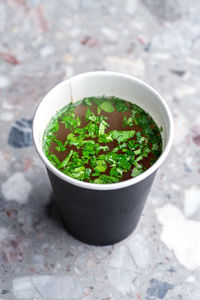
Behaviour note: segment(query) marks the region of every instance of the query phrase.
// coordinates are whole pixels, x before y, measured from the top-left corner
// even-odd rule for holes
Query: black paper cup
[[[55,199],[64,223],[68,232],[78,239],[86,243],[97,245],[109,245],[120,241],[130,235],[137,225],[157,170],[165,160],[170,150],[173,139],[173,120],[169,109],[162,97],[152,88],[142,81],[130,76],[119,73],[99,71],[81,74],[73,77],[62,82],[52,89],[41,101],[36,110],[33,123],[33,136],[36,148],[42,160],[46,166],[52,187]],[[115,96],[138,105],[151,115],[156,122],[158,126],[162,126],[163,152],[156,162],[147,170],[137,177],[117,183],[109,184],[96,184],[80,181],[67,176],[52,165],[45,155],[42,148],[42,141],[44,132],[49,121],[60,109],[72,101],[75,102],[86,97],[103,95],[108,96]]]

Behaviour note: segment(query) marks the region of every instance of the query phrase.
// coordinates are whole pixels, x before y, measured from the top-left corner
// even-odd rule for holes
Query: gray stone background
[[[200,170],[200,87],[199,83],[200,71],[200,2],[196,0],[124,0],[104,0],[100,1],[84,0],[0,0],[0,7],[0,184],[0,299],[91,300],[95,299],[106,300],[132,299],[137,300],[200,300],[200,295]],[[126,240],[113,246],[105,247],[95,247],[86,245],[76,240],[65,232],[52,202],[51,189],[43,166],[32,145],[31,132],[31,122],[34,111],[41,97],[60,81],[75,74],[94,70],[105,70],[118,71],[133,75],[144,80],[160,92],[166,100],[173,114],[175,125],[175,136],[173,148],[167,160],[159,170],[137,230]]]

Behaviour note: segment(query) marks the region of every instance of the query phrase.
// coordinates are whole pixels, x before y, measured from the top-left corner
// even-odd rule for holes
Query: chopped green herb
[[[104,101],[106,102],[102,102],[99,106],[99,108],[106,112],[111,113],[115,110],[115,109],[111,103],[110,101]]]
[[[107,167],[107,165],[105,161],[101,160],[97,160],[96,162],[96,166],[95,166],[94,170],[98,172],[102,172],[101,173],[106,171]]]
[[[88,171],[85,170],[87,169],[83,166],[78,167],[73,169],[67,169],[63,172],[67,175],[75,179],[82,180],[80,181],[84,180],[85,177],[88,177]]]
[[[155,142],[152,146],[151,150],[154,151],[159,149],[159,145],[156,143]]]
[[[68,163],[73,153],[73,150],[71,150],[67,156],[61,163],[62,164],[59,164],[58,168],[60,169],[65,167]]]
[[[143,156],[141,155],[138,157],[137,157],[135,161],[137,162],[143,159]]]
[[[99,126],[99,135],[103,135],[105,132],[106,127],[110,126],[109,125],[105,120],[102,120]]]
[[[99,150],[108,151],[109,149],[110,148],[106,145],[104,146],[99,146]]]
[[[137,149],[139,150],[135,150],[134,153],[135,155],[139,155],[141,153],[141,149]]]
[[[55,138],[53,139],[58,146],[57,145],[56,149],[59,153],[61,151],[62,152],[66,150],[66,148],[63,144],[62,141],[59,140]]]
[[[97,120],[97,116],[95,116],[95,115],[88,107],[85,117],[85,118],[87,122],[88,120],[94,122],[98,121]]]
[[[125,142],[129,139],[134,137],[135,133],[135,131],[134,130],[126,131],[121,131],[113,130],[111,133],[112,138],[117,140],[119,143],[124,142]]]
[[[99,178],[95,179],[94,182],[94,183],[99,184],[105,184],[119,182],[119,179],[117,177],[105,175],[100,175]]]
[[[87,129],[88,134],[90,137],[95,138],[97,136],[98,132],[99,129],[97,125],[91,122],[89,122],[85,127],[86,131]]]
[[[53,164],[57,167],[60,165],[60,161],[59,160],[56,156],[57,155],[51,154],[50,154],[49,158],[52,160]]]
[[[124,112],[128,110],[128,107],[125,101],[118,98],[114,98],[116,97],[112,98],[112,101],[114,105],[115,106],[117,111],[120,112]]]
[[[131,117],[127,118],[125,115],[123,121],[123,126],[127,126],[132,127],[134,125],[133,118]]]
[[[91,106],[92,104],[92,99],[90,98],[84,98],[83,100],[83,104],[87,106]]]
[[[85,171],[85,179],[89,180],[90,179],[90,175],[92,171],[90,168],[86,168]]]
[[[136,168],[133,168],[131,175],[133,177],[135,177],[139,175],[143,172],[142,168],[140,169],[139,169],[135,167]]]
[[[97,112],[99,116],[101,112],[101,108],[99,107],[97,107]]]
[[[110,171],[110,175],[116,177],[121,178],[123,175],[123,170],[117,167],[112,167]]]
[[[103,135],[99,135],[98,142],[101,143],[108,143],[113,141],[112,134],[110,131],[108,134],[104,133]]]

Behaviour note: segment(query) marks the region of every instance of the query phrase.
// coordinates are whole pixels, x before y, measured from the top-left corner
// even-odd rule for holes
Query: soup
[[[137,105],[127,101],[114,97],[89,97],[67,105],[63,108],[52,118],[48,124],[43,137],[43,151],[51,163],[59,170],[65,174],[75,179],[87,182],[99,184],[105,184],[114,183],[130,179],[139,175],[148,169],[160,157],[162,150],[162,141],[161,134],[162,128],[159,128],[150,115]]]

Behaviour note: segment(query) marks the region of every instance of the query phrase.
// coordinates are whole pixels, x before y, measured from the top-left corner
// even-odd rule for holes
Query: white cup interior
[[[34,140],[38,153],[48,168],[55,174],[61,178],[73,184],[87,188],[103,190],[121,188],[138,182],[151,174],[159,167],[166,157],[171,147],[173,136],[173,122],[171,114],[167,105],[160,95],[148,85],[137,79],[127,75],[111,72],[91,72],[89,73],[81,74],[66,80],[54,87],[41,101],[36,111],[33,124],[33,134]],[[125,100],[129,101],[138,105],[151,115],[156,122],[158,126],[163,128],[162,134],[163,142],[163,151],[159,159],[155,162],[153,166],[143,173],[135,178],[122,182],[111,184],[93,184],[79,181],[68,176],[59,171],[51,164],[43,153],[42,146],[43,135],[47,125],[50,120],[60,109],[68,104],[72,101],[75,102],[85,97],[96,96],[115,96]]]

